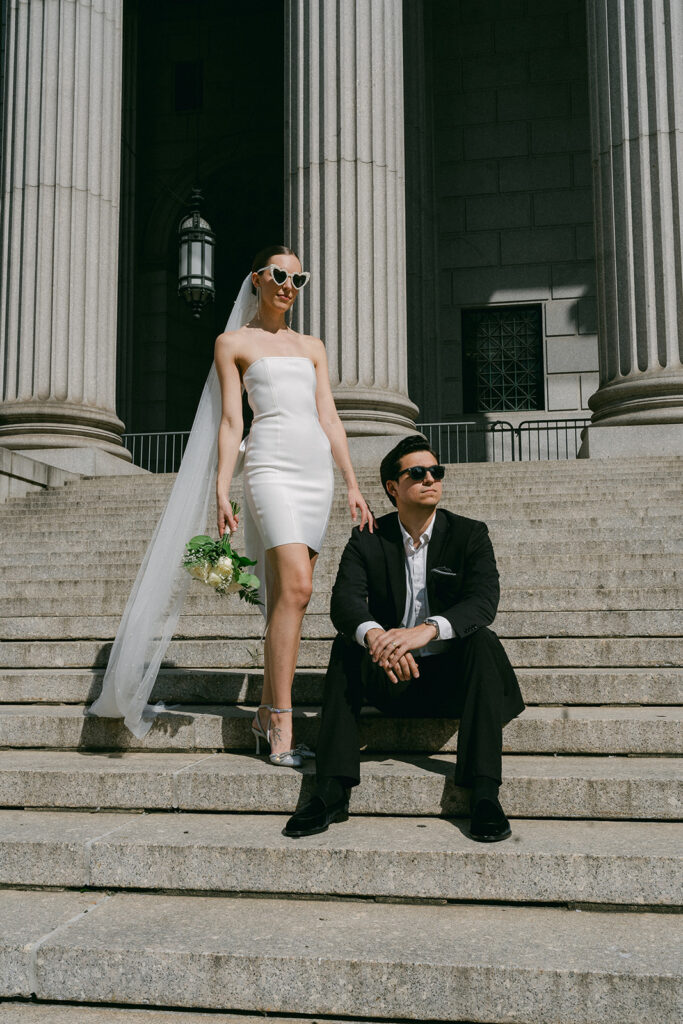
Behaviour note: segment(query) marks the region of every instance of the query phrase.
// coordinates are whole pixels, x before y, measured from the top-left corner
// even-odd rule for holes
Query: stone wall
[[[587,400],[598,384],[589,114],[584,0],[427,0],[424,13],[428,19],[434,74],[434,116],[440,294],[440,394],[434,396],[442,420],[462,415],[461,308],[535,301],[543,305],[545,389],[546,416],[566,416],[587,409]]]

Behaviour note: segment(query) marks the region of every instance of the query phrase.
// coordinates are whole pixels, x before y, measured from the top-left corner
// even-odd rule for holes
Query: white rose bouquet
[[[206,535],[197,535],[187,542],[183,564],[192,577],[210,585],[221,595],[236,594],[243,600],[251,604],[261,604],[258,594],[260,579],[246,568],[255,565],[255,561],[240,555],[232,549],[230,542],[230,534],[227,530],[222,538],[216,541]],[[231,502],[233,513],[237,515],[240,509],[236,502]]]

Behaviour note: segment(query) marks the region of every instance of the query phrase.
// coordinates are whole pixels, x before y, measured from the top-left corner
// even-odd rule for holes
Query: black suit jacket
[[[430,614],[444,616],[452,625],[456,637],[463,637],[493,622],[499,601],[499,578],[492,546],[485,524],[438,508],[427,554],[427,586]],[[357,627],[365,621],[376,620],[386,629],[399,626],[404,615],[406,596],[405,555],[397,511],[378,518],[376,531],[354,529],[342,555],[331,599],[331,618],[336,629],[349,641],[354,641]]]

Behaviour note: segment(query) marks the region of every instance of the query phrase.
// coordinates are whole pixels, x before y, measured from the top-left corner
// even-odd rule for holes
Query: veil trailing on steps
[[[183,458],[166,506],[157,524],[134,583],[112,647],[100,694],[87,713],[103,717],[124,718],[125,726],[140,739],[150,730],[156,712],[164,705],[149,705],[148,700],[164,655],[176,629],[191,578],[181,563],[186,543],[192,536],[205,531],[210,500],[214,496],[218,457],[217,437],[222,411],[221,392],[216,367],[212,364],[204,387]],[[237,330],[256,315],[257,307],[249,273],[242,284],[226,326],[226,331]],[[256,558],[255,544],[260,548],[260,538],[254,536],[253,524],[244,521],[247,549]]]

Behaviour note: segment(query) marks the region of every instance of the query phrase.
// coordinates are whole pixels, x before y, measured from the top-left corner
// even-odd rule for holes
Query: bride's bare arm
[[[318,341],[314,360],[316,368],[316,402],[320,423],[330,442],[333,457],[344,478],[348,492],[348,502],[354,524],[357,519],[357,511],[361,514],[360,526],[361,530],[367,525],[371,533],[373,530],[374,518],[360,491],[351,461],[346,433],[335,406],[329,380],[329,372],[326,354],[323,343]]]
[[[241,381],[236,359],[234,335],[222,334],[216,340],[214,358],[221,390],[222,402],[222,413],[218,431],[218,468],[216,484],[217,510],[217,521],[219,536],[223,536],[226,528],[233,532],[237,529],[238,519],[234,516],[230,503],[230,487],[241,441],[243,426],[241,389]]]

